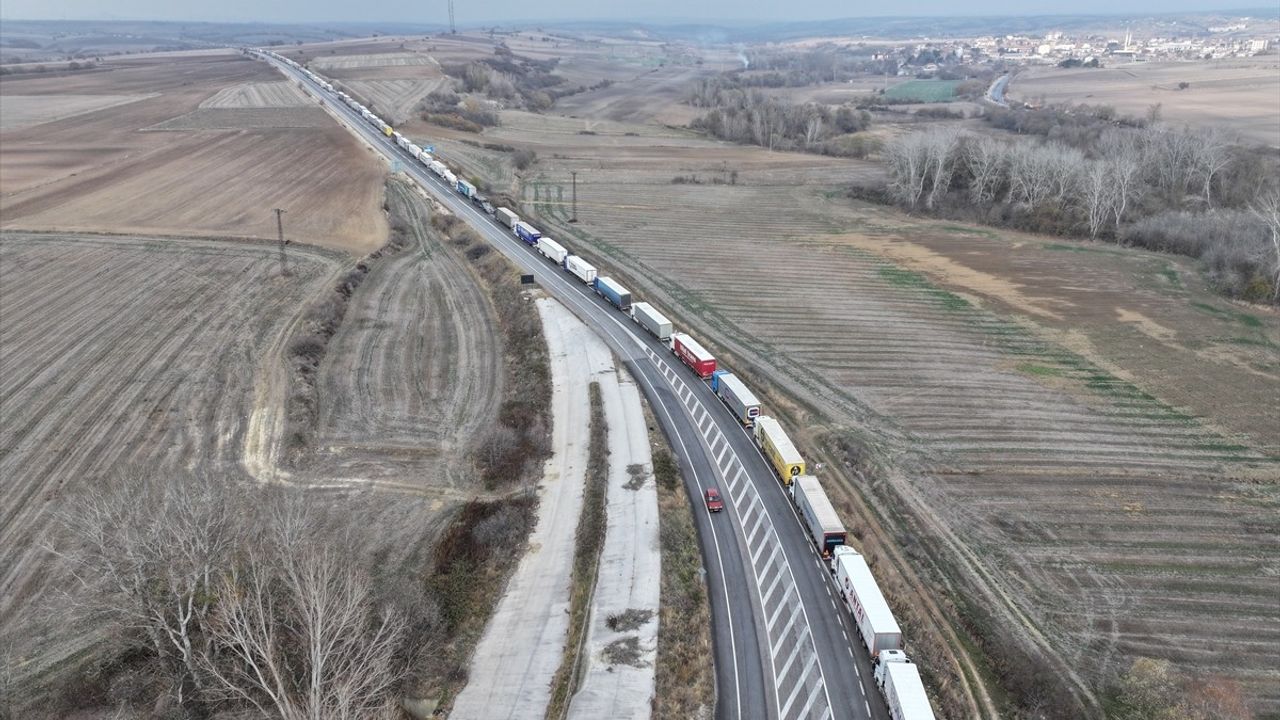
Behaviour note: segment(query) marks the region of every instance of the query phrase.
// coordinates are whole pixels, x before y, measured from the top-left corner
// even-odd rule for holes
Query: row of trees
[[[870,125],[870,114],[847,106],[836,108],[816,103],[794,104],[766,95],[760,91],[725,90],[716,86],[716,80],[701,80],[695,89],[695,104],[712,103],[700,106],[716,108],[692,122],[691,126],[718,138],[740,143],[758,145],[772,150],[791,149],[838,154],[838,149],[827,142],[834,137],[864,130]]]
[[[1265,294],[1274,300],[1280,291],[1280,250],[1270,240],[1275,229],[1265,208],[1276,191],[1276,177],[1257,177],[1257,166],[1241,160],[1241,149],[1230,134],[1216,129],[1194,130],[1155,126],[1148,128],[1108,128],[1083,148],[1061,142],[1021,138],[1011,141],[941,127],[902,136],[884,146],[892,198],[911,210],[976,213],[1037,231],[1086,234],[1092,237],[1132,242],[1163,250],[1175,247],[1201,258],[1212,246],[1171,241],[1159,231],[1170,224],[1149,221],[1168,214],[1184,218],[1190,210],[1208,220],[1199,227],[1219,240],[1217,250],[1230,246],[1234,257],[1223,257],[1219,268],[1234,275],[1223,279],[1228,292],[1252,295]],[[1257,276],[1265,276],[1267,288],[1257,286]]]
[[[418,648],[438,622],[439,612],[417,600],[418,594],[378,582],[366,552],[376,540],[373,527],[348,522],[347,507],[341,518],[295,492],[238,488],[217,478],[144,480],[134,476],[86,498],[62,516],[68,537],[57,549],[80,583],[65,596],[70,608],[86,618],[119,631],[119,640],[137,648],[112,680],[112,704],[160,706],[175,717],[251,709],[257,716],[294,720],[389,718],[397,714],[398,691]]]

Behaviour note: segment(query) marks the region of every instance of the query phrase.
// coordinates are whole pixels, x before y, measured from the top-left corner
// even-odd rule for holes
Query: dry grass
[[[599,384],[593,381],[589,386],[590,406],[590,421],[588,457],[581,512],[576,532],[573,568],[570,590],[569,625],[561,664],[552,680],[551,696],[544,716],[549,720],[557,720],[564,717],[581,676],[580,660],[588,634],[593,596],[598,574],[599,560],[607,529],[607,499],[609,466],[608,431]],[[620,658],[628,656],[624,646],[618,650]],[[609,658],[609,648],[604,652]]]
[[[714,708],[715,688],[712,655],[710,606],[703,577],[703,567],[692,516],[693,510],[674,459],[661,436],[651,432],[651,439],[662,446],[654,452],[653,459],[659,506],[662,579],[657,656],[655,662],[655,686],[653,717],[657,720],[699,718],[709,718]]]

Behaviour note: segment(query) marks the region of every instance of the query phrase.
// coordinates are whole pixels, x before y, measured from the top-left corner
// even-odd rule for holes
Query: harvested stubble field
[[[328,287],[347,260],[336,253],[300,247],[291,251],[291,276],[281,278],[274,247],[263,244],[190,240],[6,233],[0,245],[0,468],[5,499],[0,527],[0,642],[22,661],[19,681],[72,658],[95,632],[47,615],[55,588],[66,587],[69,579],[43,548],[56,524],[53,515],[69,497],[125,473],[215,473],[243,477],[238,461],[254,396],[254,365],[287,331],[300,306]]]
[[[199,108],[274,108],[315,107],[316,102],[307,95],[294,83],[284,80],[272,82],[246,83],[225,88],[200,104]]]
[[[354,293],[342,326],[332,340],[319,376],[319,408],[314,451],[302,464],[366,482],[410,488],[429,487],[434,498],[442,487],[453,489],[461,495],[475,494],[476,476],[466,459],[497,415],[503,387],[503,355],[492,304],[459,251],[441,244],[431,233],[427,205],[414,188],[399,182],[388,184],[388,202],[393,211],[408,222],[407,247],[384,259]]]
[[[308,446],[292,448],[295,462],[278,465],[293,428],[285,419],[291,396],[302,391],[287,359],[318,308],[326,308],[357,261],[346,254],[302,245],[289,248],[289,275],[281,276],[277,249],[271,244],[228,241],[7,233],[0,244],[0,408],[0,471],[7,499],[0,528],[0,661],[17,663],[23,703],[55,690],[102,630],[68,621],[61,606],[49,605],[52,591],[69,583],[65,569],[43,548],[58,539],[56,515],[76,494],[130,472],[228,476],[243,481],[283,482],[327,492],[385,535],[384,563],[403,563],[408,577],[420,577],[431,545],[463,504],[485,495],[472,463],[472,447],[498,419],[506,362],[493,304],[459,248],[445,245],[429,227],[426,201],[404,184],[388,187],[388,206],[403,219],[404,247],[364,261],[369,268],[325,350],[314,388],[319,408]]]
[[[811,409],[802,439],[816,443],[826,428],[855,428],[889,466],[883,482],[841,486],[834,495],[847,512],[859,492],[893,528],[914,527],[916,560],[950,577],[971,601],[1033,636],[1043,633],[1043,649],[1095,690],[1137,655],[1169,657],[1193,672],[1225,674],[1242,681],[1258,709],[1280,708],[1280,609],[1273,600],[1280,544],[1277,427],[1280,319],[1268,311],[1236,309],[1209,294],[1189,263],[1137,252],[1093,253],[1092,246],[997,235],[987,231],[918,221],[846,200],[839,183],[864,170],[856,164],[809,158],[833,167],[769,171],[765,162],[739,174],[738,185],[672,185],[669,176],[701,159],[697,153],[632,164],[601,155],[549,161],[523,194],[545,231],[596,258],[683,321],[760,386],[768,379]],[[579,169],[579,224],[568,224],[568,188],[560,178]],[[717,177],[717,164],[703,163],[703,179]],[[766,159],[792,157],[758,151]]]
[[[275,237],[274,207],[288,209],[286,231],[311,242],[360,252],[372,249],[385,239],[386,225],[380,209],[382,166],[343,129],[330,121],[315,107],[247,107],[248,101],[275,102],[281,93],[256,91],[259,83],[279,83],[280,76],[264,64],[231,55],[181,55],[114,62],[109,71],[53,78],[31,75],[7,77],[0,85],[0,105],[6,105],[9,95],[44,98],[56,105],[62,98],[90,95],[143,96],[135,101],[0,133],[0,212],[4,229],[226,236],[271,239]],[[239,94],[241,107],[199,107],[207,101],[222,103]],[[167,132],[140,132],[167,127]]]
[[[1160,104],[1160,116],[1170,123],[1217,127],[1235,130],[1247,141],[1280,148],[1280,60],[1272,55],[1258,58],[1207,61],[1117,64],[1104,68],[1038,68],[1019,73],[1009,85],[1008,94],[1011,99],[1028,102],[1042,100],[1047,103],[1078,103],[1113,106],[1122,114],[1144,117],[1150,106]],[[1182,82],[1190,83],[1186,89],[1178,89]]]

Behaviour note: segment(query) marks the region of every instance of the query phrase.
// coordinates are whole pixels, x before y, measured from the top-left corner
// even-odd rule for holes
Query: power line
[[[281,275],[286,276],[289,274],[287,262],[286,247],[289,241],[284,238],[282,222],[282,215],[287,211],[277,208],[274,211],[276,215],[277,222],[279,258]]]

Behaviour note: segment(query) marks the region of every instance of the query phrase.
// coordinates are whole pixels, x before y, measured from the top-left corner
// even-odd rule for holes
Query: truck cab
[[[874,663],[874,674],[875,680],[878,686],[883,687],[888,664],[893,663],[910,663],[911,661],[906,654],[902,650],[890,649],[885,649],[880,652]]]

